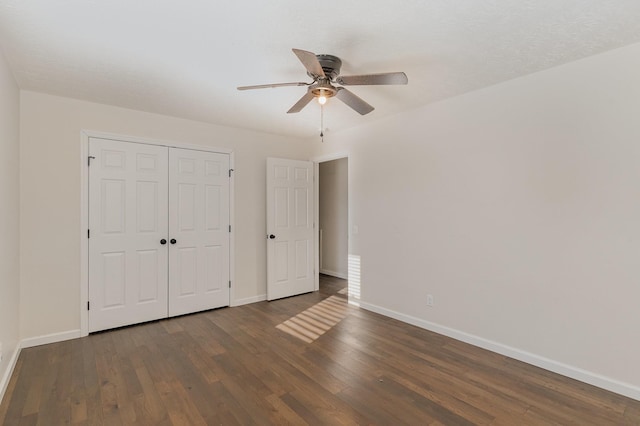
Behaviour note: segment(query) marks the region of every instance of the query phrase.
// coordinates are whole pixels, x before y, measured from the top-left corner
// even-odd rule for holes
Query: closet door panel
[[[168,286],[167,268],[168,254],[167,245],[160,244],[162,239],[167,237],[168,205],[168,149],[164,147],[94,138],[89,139],[89,153],[92,158],[89,169],[89,226],[90,230],[89,247],[89,332],[97,331],[166,317]]]
[[[171,240],[169,259],[169,317],[229,305],[229,155],[175,148],[171,148],[169,154],[169,232]]]

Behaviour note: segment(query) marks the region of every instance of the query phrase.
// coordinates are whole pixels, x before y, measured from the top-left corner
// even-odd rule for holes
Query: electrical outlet
[[[427,296],[427,306],[432,307],[434,306],[434,299],[433,295],[429,294]]]

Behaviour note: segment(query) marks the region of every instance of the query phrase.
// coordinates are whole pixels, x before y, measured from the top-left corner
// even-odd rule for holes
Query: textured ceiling
[[[336,55],[343,59],[342,75],[405,70],[409,80],[408,86],[352,87],[352,91],[377,108],[369,115],[361,116],[333,98],[325,108],[325,124],[329,132],[360,125],[381,117],[632,43],[640,41],[640,0],[406,0],[402,1],[366,0],[309,2],[298,0],[247,1],[85,0],[0,0],[0,41],[20,88],[186,118],[284,135],[313,136],[320,130],[320,108],[314,102],[297,115],[285,113],[305,92],[304,86],[239,92],[235,86],[280,82],[310,81],[291,48]]]

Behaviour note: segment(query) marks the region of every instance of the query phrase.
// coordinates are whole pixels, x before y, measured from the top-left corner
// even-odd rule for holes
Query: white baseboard
[[[259,302],[267,300],[267,295],[265,294],[261,294],[263,295],[260,295],[248,298],[241,299],[237,299],[230,305],[233,307]]]
[[[9,362],[8,366],[5,372],[0,381],[0,403],[2,402],[3,398],[16,365],[21,349],[21,345],[19,341]]]
[[[348,279],[348,274],[338,272],[325,269],[322,269],[322,268],[318,271],[322,274],[331,276],[343,279]]]
[[[21,341],[21,348],[27,348],[42,345],[64,341],[81,337],[81,330],[71,330],[69,331],[56,333],[25,339]]]
[[[640,387],[591,372],[515,348],[496,342],[428,321],[394,311],[375,305],[360,301],[359,304],[361,308],[446,336],[509,357],[594,386],[640,401]]]

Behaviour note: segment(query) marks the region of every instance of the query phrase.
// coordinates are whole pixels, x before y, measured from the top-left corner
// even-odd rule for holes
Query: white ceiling
[[[326,1],[279,0],[263,1],[199,0],[0,0],[0,42],[20,88],[219,124],[293,136],[313,136],[320,128],[320,107],[313,102],[297,115],[285,113],[305,92],[305,87],[288,87],[240,92],[236,86],[280,82],[310,81],[291,48],[336,55],[343,59],[342,75],[398,71],[405,71],[410,81],[407,86],[357,86],[349,89],[377,108],[369,115],[361,116],[333,98],[325,108],[325,125],[330,132],[358,125],[405,110],[632,43],[640,41],[640,0],[408,0],[400,1],[376,0]]]

